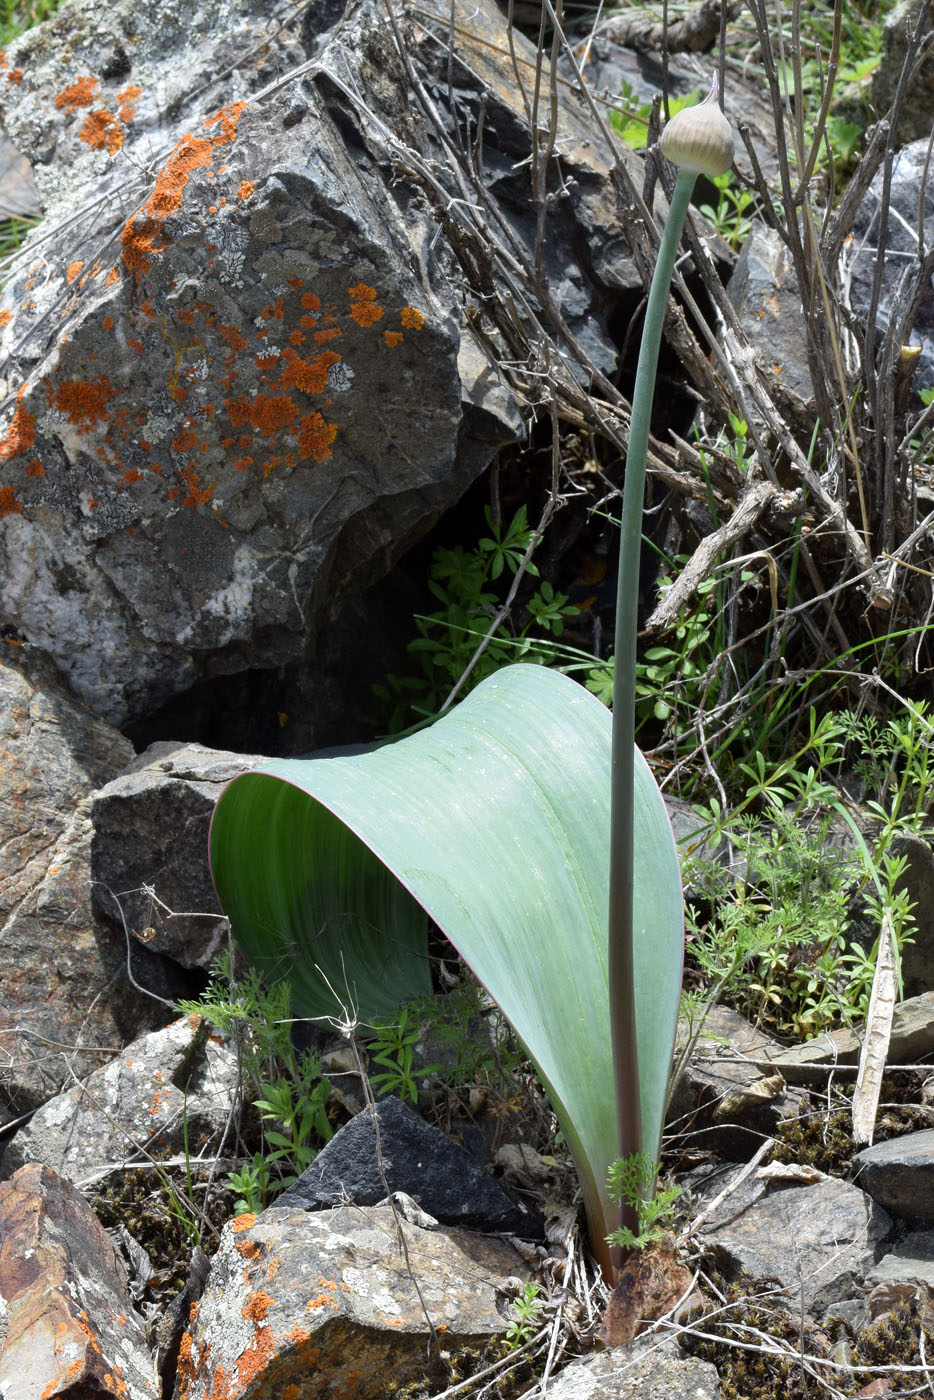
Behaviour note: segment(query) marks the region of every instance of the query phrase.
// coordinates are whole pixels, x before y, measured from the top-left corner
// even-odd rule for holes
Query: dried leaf
[[[872,1143],[884,1069],[888,1053],[898,988],[896,952],[890,916],[887,911],[883,916],[876,965],[852,1106],[853,1140],[859,1147]]]
[[[624,1265],[619,1281],[610,1297],[600,1334],[608,1348],[629,1344],[653,1322],[672,1310],[690,1292],[693,1275],[680,1261],[670,1245],[663,1241],[632,1252]]]

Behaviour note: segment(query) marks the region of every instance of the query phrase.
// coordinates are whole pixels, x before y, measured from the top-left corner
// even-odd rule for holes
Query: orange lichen
[[[12,312],[7,309],[0,311],[0,328],[2,328],[11,322],[12,318]]]
[[[301,358],[292,347],[285,347],[282,357],[286,365],[279,377],[280,382],[284,387],[293,388],[307,394],[321,394],[327,389],[329,369],[341,360],[341,356],[331,351],[324,351],[307,360]]]
[[[251,456],[244,456],[236,459],[234,463],[235,469],[240,472],[244,472],[251,466],[254,464],[254,458]]]
[[[142,92],[141,86],[130,84],[117,94],[117,101],[121,104],[119,111],[120,119],[127,124],[134,118],[136,111],[135,105]]]
[[[336,327],[314,332],[314,340],[320,344],[342,337],[343,333],[339,327]]]
[[[114,323],[114,317],[109,314],[102,320],[102,328],[108,332],[113,329]]]
[[[7,80],[10,85],[19,85],[22,81],[24,74],[24,69],[17,68],[10,71],[7,75]]]
[[[112,157],[120,150],[124,141],[124,134],[122,126],[116,117],[105,109],[101,109],[88,114],[78,133],[79,139],[93,149],[105,149]]]
[[[25,387],[24,385],[17,394],[17,403],[8,433],[0,441],[0,462],[29,451],[34,445],[36,438],[36,418],[22,403]]]
[[[140,275],[148,269],[152,257],[164,248],[163,227],[166,220],[180,209],[189,179],[196,169],[209,166],[212,158],[212,146],[209,140],[186,135],[179,141],[156,179],[152,194],[139,211],[127,220],[121,236],[123,260],[128,269]]]
[[[321,302],[319,297],[311,292],[303,294],[301,301],[303,307],[309,311],[319,311],[321,307]]]
[[[208,505],[216,490],[216,482],[206,486],[200,486],[200,475],[190,468],[180,470],[180,475],[186,482],[190,492],[184,499],[184,504],[193,509],[196,505]]]
[[[296,329],[291,332],[289,338],[292,345],[297,346],[305,343],[307,338],[303,331]]]
[[[231,143],[235,138],[239,119],[247,104],[242,101],[227,104],[215,114],[204,121],[205,126],[219,125],[220,129],[213,139],[214,147]]]
[[[252,1228],[256,1222],[256,1214],[245,1213],[234,1218],[231,1222],[231,1229],[233,1233],[239,1233]]]
[[[48,390],[51,406],[65,415],[73,426],[83,430],[91,430],[106,420],[108,403],[114,394],[109,380],[102,376],[93,381],[65,380],[56,388],[49,386]]]
[[[320,462],[331,456],[331,446],[337,435],[337,425],[327,423],[320,413],[314,411],[301,420],[298,442],[299,452],[303,460],[312,459]]]
[[[384,340],[388,348],[396,348],[404,339],[402,332],[393,332],[388,330],[384,332]]]
[[[89,74],[76,79],[74,83],[64,89],[56,95],[55,102],[56,108],[64,108],[66,112],[73,113],[80,108],[90,106],[100,85],[98,80]]]
[[[293,423],[298,414],[297,406],[291,398],[283,395],[273,395],[259,394],[251,401],[243,397],[226,402],[232,426],[236,429],[246,424],[266,435],[271,435]]]
[[[22,506],[17,498],[13,487],[10,486],[0,487],[0,518],[10,515],[22,513]]]
[[[186,420],[178,434],[171,444],[173,451],[180,453],[192,451],[197,445],[197,437]]]
[[[254,193],[254,181],[243,180],[240,184],[237,190],[237,198],[244,202],[250,199]]]
[[[384,314],[384,308],[376,302],[377,291],[363,282],[349,288],[348,293],[353,303],[349,314],[359,325],[365,328],[371,326],[380,320]]]
[[[419,310],[410,306],[406,306],[402,308],[400,316],[401,323],[405,329],[420,330],[423,328],[425,321],[425,315]]]
[[[40,478],[44,477],[46,473],[41,461],[38,459],[32,459],[27,465],[26,471],[28,476],[35,478]]]

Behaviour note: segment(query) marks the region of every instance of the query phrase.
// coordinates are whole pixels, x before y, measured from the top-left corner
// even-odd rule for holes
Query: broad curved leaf
[[[611,715],[575,681],[541,667],[516,664],[497,672],[430,728],[368,753],[330,758],[276,761],[235,779],[219,800],[212,825],[211,856],[216,887],[241,948],[267,976],[290,978],[296,1015],[341,1016],[340,1000],[366,1019],[395,1010],[403,999],[429,990],[424,912],[438,924],[503,1010],[537,1066],[579,1169],[589,1217],[616,1223],[605,1193],[606,1168],[617,1154],[607,970]],[[681,890],[676,848],[660,793],[641,755],[636,764],[634,970],[645,1149],[657,1153],[679,1004],[683,941]]]

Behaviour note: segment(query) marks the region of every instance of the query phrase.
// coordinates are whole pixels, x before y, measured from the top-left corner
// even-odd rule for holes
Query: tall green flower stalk
[[[638,589],[647,454],[657,366],[667,301],[685,217],[698,174],[718,176],[730,168],[733,157],[733,133],[717,102],[717,78],[703,104],[680,111],[667,125],[660,141],[663,154],[679,169],[648,297],[633,396],[621,518],[620,559],[615,630],[614,692],[612,737],[609,914],[609,977],[610,1017],[620,1157],[629,1160],[644,1151],[637,1045],[633,965],[633,928],[635,701]],[[622,1202],[620,1226],[639,1234],[639,1212],[634,1203]]]

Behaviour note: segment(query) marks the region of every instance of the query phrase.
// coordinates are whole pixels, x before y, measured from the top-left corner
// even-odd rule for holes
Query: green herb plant
[[[235,1213],[262,1209],[276,1193],[292,1183],[313,1159],[317,1149],[333,1135],[326,1109],[331,1085],[321,1074],[318,1058],[310,1052],[297,1053],[292,1045],[289,988],[287,981],[264,983],[256,970],[250,967],[239,980],[233,977],[231,957],[224,953],[212,968],[207,988],[199,999],[178,1002],[181,1014],[203,1016],[220,1031],[234,1037],[248,1094],[262,1121],[263,1150],[254,1154],[252,1161],[227,1177],[236,1197]]]
[[[512,1303],[509,1309],[511,1320],[502,1340],[508,1351],[517,1350],[528,1343],[540,1328],[544,1302],[540,1296],[541,1286],[533,1281],[526,1283],[521,1293]]]
[[[751,190],[735,187],[731,173],[726,171],[723,175],[713,177],[712,182],[717,192],[717,204],[706,203],[699,205],[699,210],[733,251],[739,251],[752,229],[757,197]]]
[[[395,1094],[402,1100],[418,1104],[418,1082],[442,1070],[442,1065],[415,1066],[416,1050],[422,1038],[422,1029],[415,1019],[410,1020],[410,1010],[404,1006],[395,1020],[373,1022],[373,1037],[366,1043],[370,1065],[378,1065],[382,1067],[379,1073],[370,1073],[370,1082],[380,1095]]]
[[[386,708],[388,732],[395,733],[414,721],[437,714],[472,659],[475,651],[504,600],[502,585],[524,567],[526,575],[538,577],[537,565],[526,557],[535,532],[528,522],[526,506],[521,505],[505,527],[496,522],[489,507],[484,510],[488,534],[481,536],[474,548],[439,548],[433,554],[427,587],[440,606],[430,613],[415,616],[418,635],[408,646],[409,653],[419,662],[420,674],[405,676],[390,675],[385,685],[374,686],[374,692]],[[504,619],[471,672],[466,691],[506,664],[523,661],[551,666],[558,655],[551,639],[561,637],[566,619],[578,611],[545,579],[524,603],[524,622],[519,626],[510,618]]]
[[[636,606],[649,424],[662,325],[681,231],[697,173],[722,174],[732,161],[732,134],[714,100],[671,118],[662,147],[679,169],[648,299],[633,401],[622,515],[613,718],[586,688],[541,665],[510,665],[489,676],[431,726],[365,753],[314,760],[288,759],[266,763],[233,780],[216,804],[210,835],[215,884],[239,945],[258,971],[289,980],[297,1014],[372,1026],[408,1000],[431,994],[426,915],[446,935],[510,1022],[538,1072],[578,1171],[594,1256],[611,1283],[622,1253],[606,1239],[617,1228],[639,1231],[639,1212],[631,1202],[615,1203],[606,1180],[612,1162],[644,1152],[657,1160],[678,1014],[683,954],[683,907],[677,852],[661,793],[634,742]],[[500,539],[494,551],[507,569],[510,555]]]
[[[608,1242],[626,1252],[644,1249],[650,1244],[663,1240],[673,1222],[675,1203],[682,1193],[680,1186],[672,1184],[660,1190],[657,1186],[660,1168],[657,1160],[643,1152],[637,1152],[613,1162],[609,1174],[609,1190],[613,1198],[626,1204],[637,1217],[638,1227],[636,1231],[627,1226],[620,1227],[608,1236]]]

